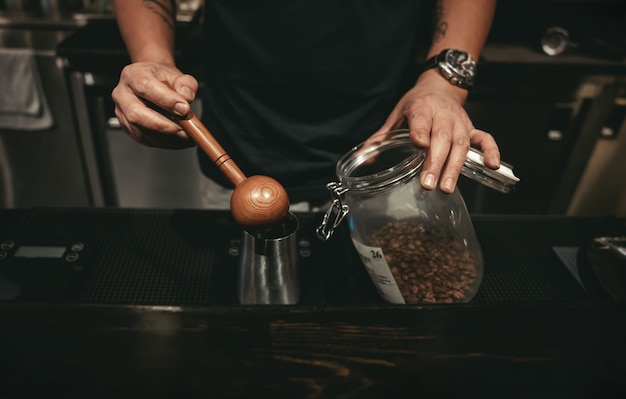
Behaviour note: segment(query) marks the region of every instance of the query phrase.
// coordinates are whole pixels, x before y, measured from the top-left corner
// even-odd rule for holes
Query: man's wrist
[[[473,87],[476,73],[476,63],[469,53],[456,49],[445,49],[438,54],[430,58],[424,62],[419,71],[420,75],[426,71],[432,69],[437,70],[441,76],[447,80],[452,85],[468,90]]]
[[[446,81],[436,69],[430,69],[423,72],[418,78],[416,83],[422,86],[430,87],[439,92],[445,92],[457,99],[460,104],[464,104],[469,96],[469,90],[453,85]]]

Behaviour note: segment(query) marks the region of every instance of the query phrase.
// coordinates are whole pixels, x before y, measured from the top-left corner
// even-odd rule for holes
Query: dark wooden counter
[[[626,312],[623,306],[578,304],[522,305],[461,305],[438,307],[405,307],[371,306],[348,308],[302,307],[196,307],[192,308],[95,305],[18,305],[0,306],[2,358],[0,362],[3,382],[0,389],[0,398],[70,397],[75,398],[192,398],[245,397],[300,398],[400,398],[431,397],[454,398],[526,398],[533,397],[580,398],[615,397],[626,388]]]
[[[300,214],[302,239],[309,240],[313,255],[303,262],[308,278],[304,303],[292,306],[242,306],[233,302],[231,237],[238,234],[227,212],[211,211],[40,208],[27,210],[0,210],[0,236],[18,240],[82,241],[93,251],[83,265],[91,271],[69,291],[44,299],[0,300],[0,398],[203,398],[212,397],[335,398],[475,397],[492,398],[564,397],[568,398],[617,397],[626,387],[626,306],[578,283],[555,254],[554,249],[584,247],[592,236],[624,234],[625,221],[612,218],[578,218],[527,216],[472,216],[485,258],[485,279],[476,297],[469,304],[408,306],[386,304],[375,297],[341,230],[327,245],[309,238],[321,214]]]

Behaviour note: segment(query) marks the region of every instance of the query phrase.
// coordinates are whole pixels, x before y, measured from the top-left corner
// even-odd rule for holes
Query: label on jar
[[[398,287],[385,258],[382,248],[369,246],[363,244],[353,239],[354,245],[370,277],[374,283],[381,297],[390,303],[399,304],[405,304],[404,299]]]

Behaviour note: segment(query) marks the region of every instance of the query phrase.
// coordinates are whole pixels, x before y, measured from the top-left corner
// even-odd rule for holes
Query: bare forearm
[[[116,19],[122,36],[130,56],[133,62],[146,61],[174,64],[174,35],[175,11],[174,2],[169,0],[114,0],[113,5]]]
[[[476,59],[480,56],[491,26],[496,6],[497,0],[437,0],[435,7],[433,41],[427,57],[438,54],[442,50],[448,48],[454,48],[466,51]]]

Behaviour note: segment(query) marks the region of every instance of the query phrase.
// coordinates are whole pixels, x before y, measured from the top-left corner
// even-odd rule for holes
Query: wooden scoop
[[[176,116],[178,122],[185,132],[191,137],[235,187],[230,200],[231,213],[236,221],[245,228],[262,228],[270,226],[282,221],[287,215],[289,210],[289,200],[285,188],[274,179],[268,176],[258,175],[247,177],[244,174],[194,113],[190,111],[185,117]],[[169,83],[163,82],[169,87]]]

